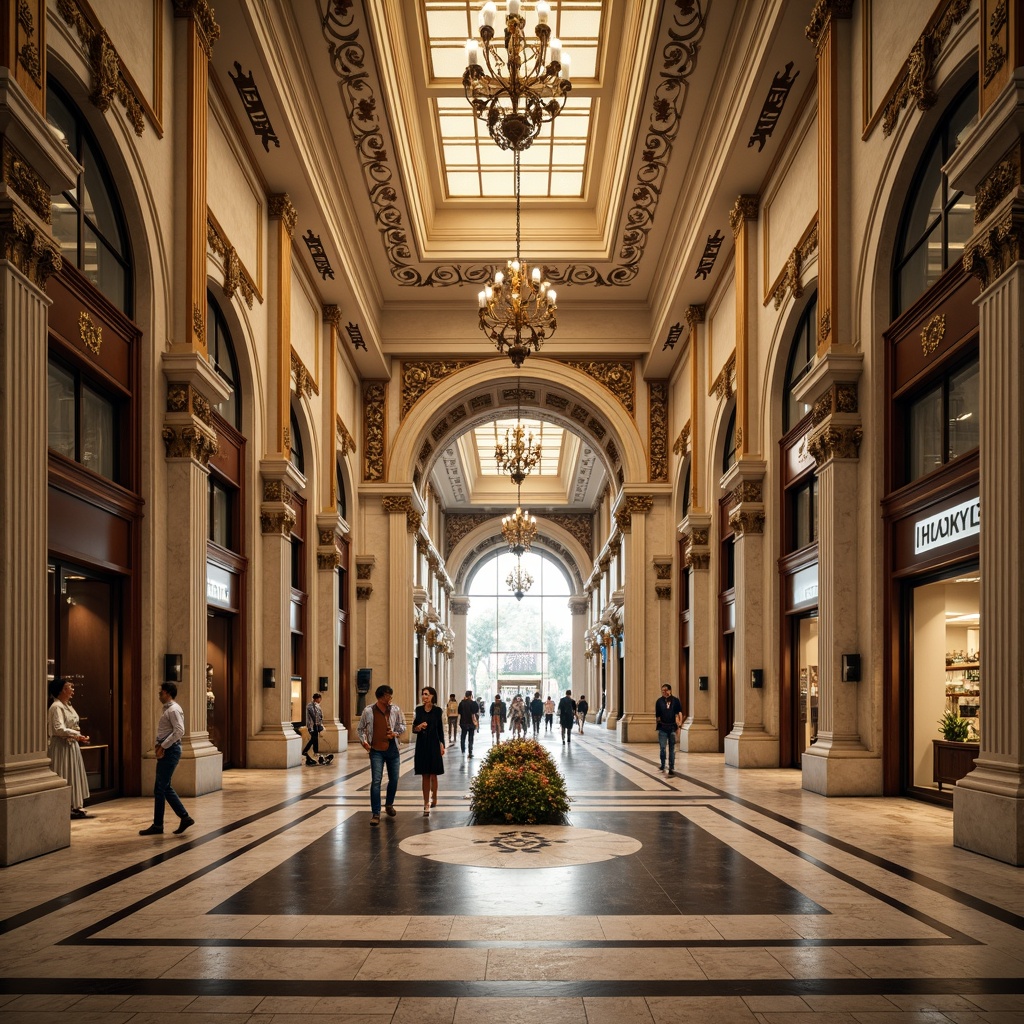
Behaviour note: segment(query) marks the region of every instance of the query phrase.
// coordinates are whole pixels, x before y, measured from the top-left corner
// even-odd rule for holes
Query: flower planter
[[[933,739],[933,779],[938,785],[940,793],[944,784],[954,785],[960,779],[967,775],[974,768],[974,760],[979,754],[979,743],[950,741]]]

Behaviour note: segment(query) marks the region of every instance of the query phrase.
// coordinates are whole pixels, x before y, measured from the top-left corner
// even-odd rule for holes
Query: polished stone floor
[[[467,785],[485,747],[472,762],[450,749],[437,807],[425,818],[409,749],[404,749],[396,816],[369,827],[368,766],[361,747],[339,756],[330,767],[225,773],[223,791],[186,802],[197,824],[183,836],[137,837],[150,820],[150,800],[124,799],[93,807],[94,818],[73,822],[71,848],[0,871],[0,1024],[199,1022],[203,1024],[369,1022],[380,1024],[577,1024],[747,1023],[1024,1022],[1024,872],[954,848],[950,811],[902,799],[827,799],[802,791],[798,772],[729,769],[719,754],[679,755],[675,779],[659,772],[656,746],[624,746],[594,727],[564,748],[555,734],[541,735],[564,773],[573,802],[570,827],[469,827]]]

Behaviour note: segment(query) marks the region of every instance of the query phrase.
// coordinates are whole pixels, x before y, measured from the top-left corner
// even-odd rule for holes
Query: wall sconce
[[[698,678],[698,690],[703,691],[707,691],[709,688],[709,677],[706,675],[699,675]]]
[[[326,692],[328,689],[328,676],[319,676],[318,679],[318,686],[320,692]]]
[[[751,688],[763,688],[764,674],[763,669],[751,669]]]
[[[183,658],[181,654],[165,654],[165,665],[164,680],[177,683],[181,683],[182,679],[183,663]]]
[[[263,688],[276,688],[276,669],[271,667],[265,667],[263,670]]]
[[[859,654],[841,654],[841,679],[845,682],[859,682],[861,674],[861,660]]]

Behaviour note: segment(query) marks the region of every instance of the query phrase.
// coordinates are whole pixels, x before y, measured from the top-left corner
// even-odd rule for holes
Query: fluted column
[[[64,780],[52,772],[47,752],[45,687],[47,647],[47,313],[50,303],[44,292],[46,279],[61,268],[61,257],[50,231],[50,194],[68,187],[74,180],[76,165],[45,124],[41,111],[41,93],[28,97],[9,68],[0,68],[0,144],[5,158],[0,162],[0,311],[0,435],[5,439],[0,454],[0,520],[3,542],[4,585],[0,590],[0,864],[8,865],[70,845],[70,792]],[[45,53],[41,7],[35,23]]]
[[[338,542],[349,531],[335,511],[317,515],[317,588],[318,592],[317,651],[318,664],[313,692],[319,689],[319,678],[326,678],[328,687],[322,698],[325,732],[332,750],[344,749],[347,745],[348,709],[341,704],[342,681],[339,677],[338,657],[341,638],[338,614],[340,580],[338,570],[342,557]]]
[[[415,541],[422,520],[423,510],[411,493],[407,494],[386,495],[382,497],[383,510],[388,516],[389,599],[388,610],[388,631],[386,639],[390,666],[389,684],[394,689],[394,700],[402,709],[411,723],[414,709],[419,700],[413,675],[414,609],[413,597]],[[425,651],[428,663],[423,682],[428,682],[432,677],[431,652]]]
[[[470,607],[470,600],[465,597],[451,597],[451,613],[455,620],[452,624],[455,633],[454,648],[454,657],[452,663],[452,685],[457,698],[461,700],[467,688],[474,688],[468,679],[467,652],[467,637],[468,615]]]
[[[1016,866],[1024,863],[1024,586],[1017,554],[1021,541],[1020,510],[1024,501],[1024,409],[1021,396],[1024,392],[1024,261],[1024,137],[1020,128],[1024,99],[1024,42],[1020,34],[1021,2],[1010,4],[1010,29],[1001,37],[1006,65],[989,77],[984,66],[994,56],[988,16],[982,19],[983,114],[969,135],[962,139],[948,170],[952,183],[976,196],[975,231],[964,252],[964,266],[982,282],[983,290],[977,302],[979,312],[980,438],[980,607],[982,638],[982,713],[979,750],[974,769],[954,788],[953,844]],[[989,16],[994,5],[984,0],[981,10]]]
[[[691,512],[683,522],[683,532],[687,537],[686,558],[689,569],[690,649],[689,682],[689,715],[684,724],[680,738],[681,749],[692,752],[710,752],[718,750],[718,728],[711,716],[717,705],[717,690],[718,680],[715,633],[714,629],[716,598],[711,571],[710,538],[711,514]],[[699,689],[702,676],[707,682],[707,689]]]
[[[574,693],[582,692],[588,695],[588,700],[595,714],[599,709],[599,694],[591,696],[594,692],[588,679],[584,634],[587,627],[587,616],[589,612],[589,599],[585,597],[570,597],[568,602],[571,615],[571,685]]]

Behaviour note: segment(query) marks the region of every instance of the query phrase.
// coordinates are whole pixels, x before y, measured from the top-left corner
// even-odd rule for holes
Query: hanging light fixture
[[[510,551],[518,556],[528,551],[532,542],[536,537],[538,529],[536,518],[529,513],[524,511],[518,503],[515,512],[504,516],[502,520],[501,531]]]
[[[479,327],[495,345],[499,352],[507,352],[514,366],[520,367],[530,351],[537,352],[545,340],[553,336],[557,327],[556,293],[550,286],[550,282],[542,279],[540,267],[532,267],[520,258],[521,238],[521,196],[519,151],[514,154],[516,215],[516,257],[507,262],[505,271],[496,271],[493,277],[478,294]]]
[[[570,60],[557,37],[552,38],[549,23],[550,7],[546,0],[537,0],[536,44],[526,42],[526,19],[520,14],[521,0],[508,0],[504,36],[505,57],[494,43],[494,23],[497,12],[495,2],[488,0],[479,13],[479,38],[466,41],[467,66],[463,78],[465,95],[476,116],[485,123],[492,138],[501,149],[520,152],[528,148],[545,123],[552,121],[561,113],[571,88],[569,77]]]
[[[521,392],[517,386],[517,403],[516,426],[506,430],[504,443],[499,441],[497,435],[497,425],[495,425],[495,457],[500,472],[509,474],[512,481],[518,488],[533,469],[540,465],[542,454],[541,443],[535,442],[532,432],[526,431],[521,422]]]
[[[506,578],[506,583],[515,596],[517,601],[521,601],[524,595],[530,588],[534,581],[532,575],[523,569],[521,565],[521,560],[517,555],[517,561],[516,568],[510,572]]]

